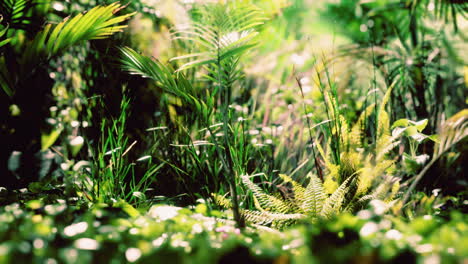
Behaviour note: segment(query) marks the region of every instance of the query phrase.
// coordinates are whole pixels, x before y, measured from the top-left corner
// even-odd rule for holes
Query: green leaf
[[[411,137],[415,135],[419,134],[419,133],[416,127],[412,126],[408,127],[407,130],[406,128],[404,132],[406,136]]]
[[[142,201],[146,199],[146,195],[144,193],[137,191],[136,191],[132,193],[132,196],[138,198],[136,199],[142,200]]]
[[[439,143],[440,142],[439,137],[439,135],[435,134],[436,135],[431,135],[427,137],[427,138],[436,143]]]
[[[11,97],[14,95],[14,91],[12,88],[12,82],[11,78],[12,76],[9,72],[5,63],[5,59],[2,57],[0,57],[0,85],[2,89],[7,95],[7,96]]]
[[[237,47],[231,49],[225,52],[220,56],[220,60],[223,60],[227,58],[233,57],[238,55],[255,46],[256,46],[256,43],[252,44],[250,44]]]
[[[27,207],[32,210],[36,210],[42,207],[43,206],[43,202],[40,200],[31,200],[26,203],[26,207]],[[38,184],[38,182],[34,182],[30,184],[29,183],[29,188],[31,191],[31,188],[37,188],[31,186]],[[42,186],[39,186],[39,190],[40,192],[40,187]]]
[[[55,129],[49,134],[42,134],[41,137],[41,150],[46,150],[54,144],[58,138],[61,133],[62,130],[60,129]]]
[[[406,171],[411,174],[415,174],[420,170],[421,166],[412,156],[406,153],[403,153],[403,155],[402,160]]]
[[[308,177],[310,177],[310,181],[304,193],[304,201],[302,207],[306,213],[310,214],[311,216],[316,217],[322,210],[322,208],[326,199],[326,192],[322,182],[316,175],[312,175]]]
[[[117,207],[122,208],[123,211],[127,213],[130,217],[135,218],[139,216],[140,216],[140,212],[131,205],[125,201],[123,200],[121,200],[114,205]]]
[[[5,45],[11,41],[11,39],[9,38],[7,39],[6,39],[2,41],[0,41],[0,47],[4,46]],[[0,35],[1,37],[1,33]]]
[[[34,193],[39,193],[43,190],[43,186],[44,187],[42,183],[38,182],[33,182],[29,184],[28,187],[29,190]]]
[[[428,119],[424,119],[416,122],[411,122],[413,126],[415,126],[419,132],[422,132],[427,125],[428,123]]]
[[[391,129],[393,129],[397,127],[407,127],[409,124],[409,120],[407,119],[400,119],[396,121],[395,121],[392,126]]]

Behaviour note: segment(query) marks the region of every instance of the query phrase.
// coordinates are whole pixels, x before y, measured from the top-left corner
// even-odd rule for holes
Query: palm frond
[[[116,13],[125,7],[118,3],[114,3],[107,6],[98,6],[85,13],[79,14],[72,18],[68,18],[56,25],[49,24],[45,26],[43,30],[36,34],[34,38],[30,41],[26,41],[17,62],[20,67],[17,72],[13,75],[7,69],[4,59],[0,62],[0,85],[5,93],[10,97],[14,95],[15,91],[15,87],[17,79],[25,78],[37,67],[44,62],[61,53],[72,46],[88,40],[107,38],[117,32],[119,32],[127,26],[118,24],[130,18],[134,13],[119,16],[115,16]],[[17,14],[25,8],[16,5],[30,3],[30,1],[18,1],[8,0],[2,4],[9,8],[13,8]]]
[[[145,78],[149,78],[155,81],[159,82],[159,84],[165,87],[171,87],[175,85],[175,77],[173,74],[173,70],[158,61],[145,56],[128,47],[120,47],[121,55],[120,61],[122,65],[122,69],[126,71],[131,74],[139,75]]]
[[[458,30],[458,21],[457,17],[459,15],[466,19],[468,11],[468,2],[461,0],[438,0],[434,2],[434,11],[437,17],[444,19],[445,22],[448,22],[451,18],[454,29],[456,33]],[[431,1],[426,1],[429,3]]]
[[[27,30],[31,28],[33,22],[33,18],[39,6],[47,6],[50,1],[44,0],[3,0],[0,4],[0,13],[4,18],[5,22],[13,29],[20,29]]]
[[[131,74],[139,75],[145,78],[149,78],[153,80],[166,92],[176,96],[182,100],[184,104],[191,106],[203,116],[204,120],[208,120],[208,117],[213,109],[207,106],[213,105],[211,96],[207,96],[206,100],[200,100],[195,91],[192,85],[185,77],[182,73],[177,73],[169,66],[162,63],[155,59],[152,59],[141,54],[128,47],[120,48],[121,54],[120,61],[123,69]]]
[[[5,62],[5,58],[3,56],[1,57],[0,58],[0,86],[7,96],[12,97],[14,93],[13,84],[13,80],[11,79],[11,75],[9,72]]]
[[[5,36],[8,29],[9,28],[8,25],[6,26],[2,29],[0,31],[0,48],[8,43],[11,39],[9,38],[4,38],[4,36]],[[0,16],[0,23],[1,23],[3,19],[1,15]],[[1,53],[1,48],[0,51]]]
[[[0,57],[0,86],[5,93],[9,96],[11,97],[13,94],[13,90],[11,89],[12,85],[12,83],[10,79],[10,75],[7,69],[5,62],[4,56]],[[5,26],[4,28],[0,30],[0,56],[2,53],[2,47],[9,43],[11,39],[9,38],[5,38],[6,33],[8,29],[8,26]],[[0,23],[2,22],[3,18],[0,14]]]
[[[195,21],[190,25],[184,28],[174,30],[173,34],[174,40],[181,40],[191,42],[197,46],[198,52],[173,58],[172,60],[184,60],[189,59],[189,62],[184,63],[178,70],[179,71],[208,64],[219,63],[226,59],[237,57],[255,45],[252,40],[259,33],[254,29],[263,23],[264,19],[259,9],[252,5],[233,6],[232,4],[224,5],[223,4],[203,6],[200,10],[203,18],[203,23]]]
[[[134,13],[118,16],[114,16],[118,11],[125,7],[119,3],[114,3],[107,6],[98,6],[85,13],[81,13],[71,18],[69,17],[60,23],[54,26],[51,24],[46,25],[44,29],[28,44],[23,54],[22,61],[22,65],[34,65],[44,58],[49,58],[64,51],[72,46],[84,41],[98,39],[103,39],[123,30],[128,25],[120,25],[118,24],[130,18]]]

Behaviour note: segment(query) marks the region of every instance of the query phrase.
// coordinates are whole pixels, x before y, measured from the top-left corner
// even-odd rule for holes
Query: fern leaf
[[[291,183],[293,187],[294,198],[298,203],[302,204],[302,203],[304,200],[305,193],[305,189],[301,184],[294,180],[289,176],[284,174],[279,174],[279,177],[286,183]]]
[[[304,196],[304,201],[301,207],[305,213],[312,216],[312,217],[316,217],[322,210],[323,204],[326,198],[326,192],[324,187],[320,179],[316,175],[312,175],[308,177],[310,177],[310,181],[305,191]]]
[[[212,196],[216,204],[217,204],[223,208],[225,209],[229,209],[232,208],[232,203],[230,199],[226,198],[226,197],[216,193],[212,193]]]
[[[255,204],[260,208],[256,208],[262,211],[272,211],[281,213],[285,213],[289,211],[289,207],[287,203],[273,196],[266,194],[261,188],[256,185],[250,180],[248,176],[244,175],[245,176],[241,176],[242,181],[245,186],[253,193],[254,197],[258,202]]]
[[[341,208],[343,203],[349,186],[348,186],[350,182],[354,177],[349,177],[349,178],[345,180],[335,192],[329,197],[325,201],[321,211],[320,212],[319,216],[323,217],[328,219],[329,218],[339,212],[340,208]]]
[[[298,220],[306,218],[306,216],[302,214],[287,214],[275,213],[264,211],[241,210],[241,214],[242,214],[246,221],[254,223],[263,225],[270,224],[273,222],[284,222]]]
[[[339,184],[338,185],[338,180],[340,177],[339,173],[340,169],[340,165],[333,164],[328,156],[320,144],[316,144],[316,145],[318,151],[322,157],[325,163],[325,167],[327,168],[328,172],[325,176],[324,186],[327,193],[331,194],[338,188]]]
[[[393,83],[387,90],[382,101],[377,114],[377,132],[378,138],[383,135],[389,135],[389,129],[390,127],[388,114],[385,110],[385,108],[390,98],[393,88],[394,87],[396,83]]]
[[[353,145],[360,145],[362,141],[363,135],[362,131],[365,129],[365,123],[369,117],[370,117],[373,112],[375,108],[375,104],[371,104],[362,112],[357,121],[353,126],[351,130],[350,139],[350,144]]]
[[[375,197],[371,194],[363,196],[356,201],[348,204],[347,207],[342,211],[350,213],[354,213],[358,210],[365,208],[365,207],[371,200],[378,199]]]

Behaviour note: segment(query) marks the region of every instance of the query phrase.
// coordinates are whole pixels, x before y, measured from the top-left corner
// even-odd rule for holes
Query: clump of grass
[[[85,192],[85,197],[94,202],[112,203],[122,200],[132,203],[137,203],[146,202],[147,198],[145,192],[154,180],[155,173],[162,167],[162,164],[158,165],[153,163],[153,158],[149,155],[144,156],[134,161],[130,160],[127,155],[137,143],[136,141],[129,143],[127,133],[127,120],[130,113],[131,100],[124,94],[120,106],[120,113],[116,119],[103,119],[100,126],[101,134],[99,141],[95,143],[88,144],[88,148],[91,154],[93,161],[88,171],[84,169],[82,177],[85,188],[81,191]],[[145,166],[145,173],[139,177],[135,173],[135,166]]]

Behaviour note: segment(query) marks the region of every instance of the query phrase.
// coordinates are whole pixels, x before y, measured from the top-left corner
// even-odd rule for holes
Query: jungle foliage
[[[249,263],[435,262],[460,263],[468,259],[466,244],[467,180],[466,173],[468,122],[466,91],[468,72],[466,53],[467,2],[452,0],[343,0],[337,1],[271,0],[198,1],[147,0],[123,2],[99,0],[60,1],[44,0],[5,0],[0,3],[0,170],[0,220],[0,264],[14,261],[89,263],[95,261],[228,263],[238,257]]]

